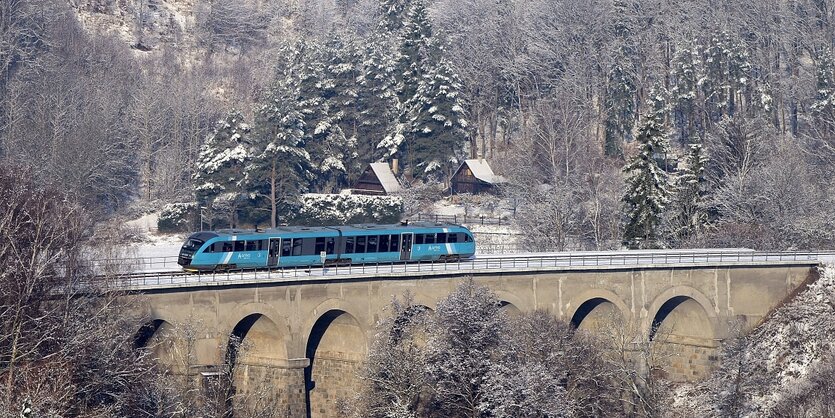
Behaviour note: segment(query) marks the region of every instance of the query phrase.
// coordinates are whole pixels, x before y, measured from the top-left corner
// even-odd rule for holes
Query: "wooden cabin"
[[[396,178],[394,173],[387,163],[371,163],[354,184],[351,191],[356,194],[379,195],[387,195],[398,192],[402,189],[401,185]]]
[[[486,160],[482,159],[470,159],[464,161],[452,177],[450,187],[452,194],[457,194],[466,193],[475,194],[495,192],[495,186],[505,182],[503,177],[495,175]]]

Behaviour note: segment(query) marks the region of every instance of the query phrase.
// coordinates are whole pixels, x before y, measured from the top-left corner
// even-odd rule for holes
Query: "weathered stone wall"
[[[285,368],[273,366],[256,364],[240,364],[236,366],[234,381],[237,393],[241,395],[241,399],[247,402],[256,403],[260,406],[271,407],[282,416],[296,417],[305,415],[305,399],[304,368]]]
[[[674,343],[663,343],[655,347],[659,350],[658,357],[668,379],[675,382],[693,382],[702,380],[707,377],[714,370],[718,363],[719,348],[702,345],[698,345]]]
[[[317,353],[317,357],[314,361],[313,375],[312,379],[315,383],[315,387],[310,393],[311,418],[325,417],[340,417],[340,403],[349,403],[355,398],[360,382],[358,375],[360,370],[361,360],[350,354],[331,352],[323,353]]]

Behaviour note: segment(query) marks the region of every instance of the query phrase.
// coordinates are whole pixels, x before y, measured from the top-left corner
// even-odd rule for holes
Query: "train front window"
[[[205,241],[197,240],[199,239],[190,238],[183,247],[184,250],[191,251],[195,251],[201,247],[204,242]]]

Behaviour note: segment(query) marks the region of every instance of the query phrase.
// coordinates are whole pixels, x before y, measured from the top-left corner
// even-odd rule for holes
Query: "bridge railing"
[[[453,262],[376,263],[344,266],[314,266],[253,270],[237,270],[217,272],[188,272],[182,271],[150,272],[116,275],[119,286],[138,289],[152,287],[197,286],[207,284],[227,284],[237,282],[297,281],[345,276],[373,276],[424,273],[430,274],[447,273],[463,274],[490,271],[522,271],[534,269],[589,268],[609,266],[634,266],[639,267],[675,265],[790,262],[820,262],[825,259],[835,260],[835,253],[809,252],[781,252],[769,253],[739,250],[694,251],[646,251],[579,253],[493,257],[481,257]]]

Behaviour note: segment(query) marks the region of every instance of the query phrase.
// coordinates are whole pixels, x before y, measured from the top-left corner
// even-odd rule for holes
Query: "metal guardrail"
[[[328,267],[314,266],[253,270],[236,270],[220,272],[189,272],[181,271],[135,273],[118,276],[118,286],[133,289],[164,287],[183,287],[240,282],[263,282],[311,280],[344,277],[367,277],[417,273],[429,275],[455,273],[465,274],[499,270],[506,271],[554,270],[593,267],[694,265],[707,264],[802,262],[820,262],[823,258],[835,259],[835,252],[789,252],[769,253],[746,251],[689,252],[685,251],[654,252],[641,251],[624,251],[555,255],[533,255],[514,257],[480,257],[454,262],[383,263]]]
[[[435,222],[471,225],[511,225],[511,219],[500,217],[492,217],[481,215],[444,215],[432,214],[418,213],[403,217],[413,222]]]

